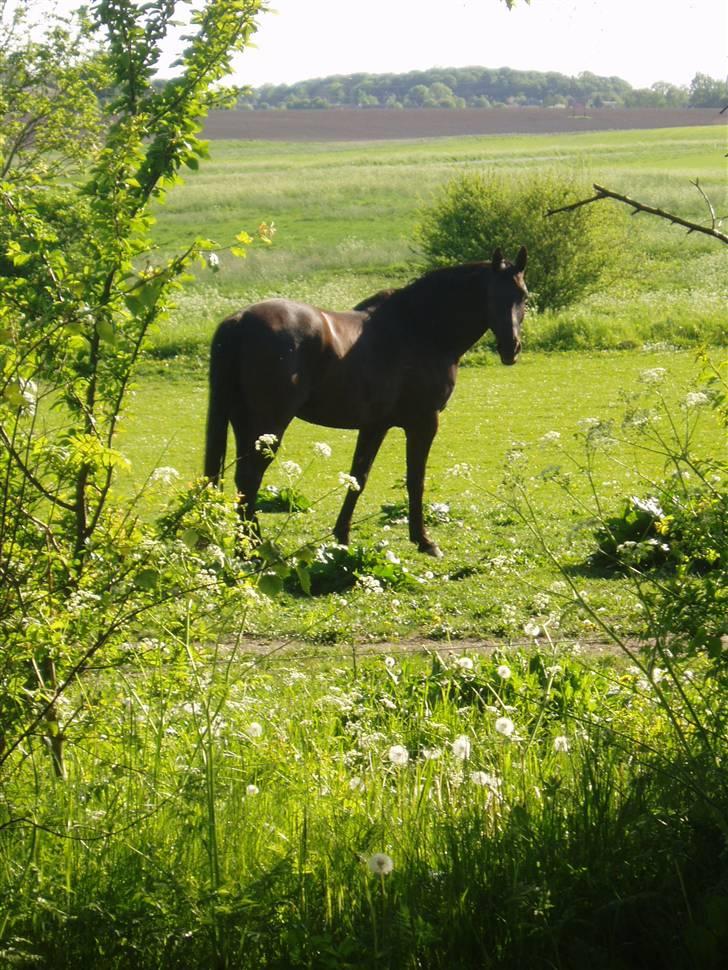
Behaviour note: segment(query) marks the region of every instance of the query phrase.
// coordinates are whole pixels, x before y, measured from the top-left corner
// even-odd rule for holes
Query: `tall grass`
[[[580,967],[587,958],[599,967],[686,968],[698,957],[715,968],[724,932],[709,915],[720,902],[720,825],[703,817],[689,780],[695,778],[651,682],[611,660],[589,670],[567,652],[554,652],[545,641],[530,653],[360,658],[354,668],[344,657],[323,664],[282,658],[263,673],[230,648],[170,665],[170,644],[148,645],[144,659],[111,687],[103,676],[67,704],[83,703],[67,723],[84,741],[69,748],[69,779],[59,786],[39,745],[30,746],[23,766],[3,783],[15,808],[0,841],[4,889],[0,947],[8,965],[60,967],[362,967]],[[724,712],[725,703],[715,686],[693,673],[682,685],[691,704]],[[709,795],[717,812],[725,812],[725,790]],[[683,716],[673,688],[674,711]]]

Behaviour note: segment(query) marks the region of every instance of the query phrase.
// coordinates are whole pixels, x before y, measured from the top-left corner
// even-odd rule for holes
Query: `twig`
[[[688,233],[699,232],[717,239],[724,244],[728,244],[728,235],[716,228],[716,219],[713,207],[709,205],[713,222],[712,226],[705,226],[688,220],[659,208],[651,206],[594,183],[593,187],[596,193],[592,198],[580,200],[572,204],[548,211],[546,215],[551,216],[557,213],[573,210],[582,206],[607,198],[615,199],[632,207],[635,215],[638,212],[644,212],[662,218],[687,229]],[[694,183],[705,199],[705,194],[696,181]]]

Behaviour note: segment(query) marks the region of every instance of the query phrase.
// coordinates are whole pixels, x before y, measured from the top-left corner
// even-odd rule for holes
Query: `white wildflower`
[[[553,749],[555,753],[569,753],[570,747],[569,739],[565,735],[555,736],[553,743]]]
[[[368,859],[367,864],[368,868],[373,874],[383,876],[391,873],[394,867],[393,861],[391,857],[385,853],[379,852],[374,854]]]
[[[460,735],[452,742],[451,749],[454,756],[461,760],[466,760],[470,757],[471,749],[471,743],[469,738],[465,735]]]
[[[699,391],[694,392],[689,392],[686,396],[684,403],[685,408],[692,408],[703,407],[709,403],[709,397],[705,392]]]
[[[342,472],[338,472],[338,478],[339,484],[351,491],[356,492],[361,491],[361,486],[355,477],[349,474]]]
[[[403,766],[407,764],[409,760],[409,754],[406,748],[401,745],[394,745],[389,748],[388,756],[391,763],[397,766]]]
[[[499,733],[506,737],[512,736],[515,730],[514,722],[508,717],[503,716],[496,719],[495,724],[495,730]]]
[[[646,369],[639,374],[639,382],[649,385],[663,383],[667,373],[666,368],[658,367],[656,368]]]
[[[560,432],[553,430],[544,434],[540,439],[540,443],[547,444],[554,443],[560,440],[561,436]]]
[[[318,457],[327,459],[331,457],[332,451],[331,447],[326,442],[315,442],[313,448],[314,454]]]
[[[454,477],[460,477],[468,479],[472,478],[472,466],[468,463],[463,462],[456,464],[447,470],[447,474],[448,474]]]
[[[367,575],[363,575],[357,578],[356,586],[361,589],[370,594],[379,594],[383,593],[383,588],[381,582],[375,577]]]
[[[274,447],[278,444],[278,436],[272,433],[266,433],[259,436],[255,442],[255,449],[264,453],[270,453]]]
[[[296,462],[288,460],[281,463],[281,470],[291,479],[295,478],[301,475],[302,469]]]
[[[630,500],[634,507],[641,511],[646,512],[655,518],[660,518],[664,517],[664,512],[657,498],[653,497],[643,500],[636,496],[631,496]]]
[[[206,256],[207,264],[211,270],[216,271],[219,269],[220,262],[219,257],[215,252],[209,252]]]
[[[155,468],[151,475],[150,480],[153,482],[159,482],[165,485],[170,485],[172,484],[181,477],[179,471],[173,467],[169,466],[161,466],[156,468]]]

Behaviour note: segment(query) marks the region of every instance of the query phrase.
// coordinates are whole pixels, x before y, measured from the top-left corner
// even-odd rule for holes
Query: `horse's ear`
[[[527,250],[525,246],[522,246],[519,251],[514,265],[517,273],[522,273],[525,269],[527,261]]]
[[[500,248],[496,248],[493,253],[492,258],[492,268],[495,270],[499,270],[504,262],[503,256]]]

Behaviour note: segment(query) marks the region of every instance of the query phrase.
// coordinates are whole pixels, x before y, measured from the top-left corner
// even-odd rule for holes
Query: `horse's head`
[[[488,307],[489,325],[495,335],[499,354],[503,364],[510,365],[515,363],[521,349],[521,341],[520,337],[528,293],[524,280],[524,272],[527,260],[527,252],[525,247],[521,247],[514,264],[504,261],[500,248],[496,249],[492,258],[490,280],[488,291]]]

